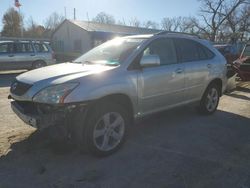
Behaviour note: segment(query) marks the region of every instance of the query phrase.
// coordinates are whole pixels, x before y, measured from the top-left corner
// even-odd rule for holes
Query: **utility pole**
[[[23,21],[20,9],[20,5],[18,8],[19,10],[19,14],[21,22],[21,37],[23,37]]]
[[[65,19],[67,19],[67,12],[66,7],[64,7],[64,11]]]
[[[74,20],[76,20],[76,9],[74,7]]]

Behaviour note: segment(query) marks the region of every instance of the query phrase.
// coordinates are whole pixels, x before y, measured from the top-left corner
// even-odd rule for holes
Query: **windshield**
[[[142,43],[145,39],[139,38],[116,38],[114,39],[109,41],[91,50],[75,60],[73,63],[89,63],[98,64],[113,65],[117,65],[122,64],[127,57]]]

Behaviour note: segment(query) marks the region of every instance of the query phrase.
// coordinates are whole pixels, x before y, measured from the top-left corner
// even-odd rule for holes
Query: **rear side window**
[[[49,52],[49,48],[44,44],[40,43],[35,43],[34,46],[37,52]]]
[[[171,39],[165,38],[161,38],[163,39],[157,39],[154,41],[144,50],[143,55],[143,56],[150,55],[157,55],[159,56],[161,65],[165,65],[177,63],[178,62],[177,59],[176,52],[173,40]]]
[[[186,39],[175,39],[176,45],[178,50],[178,54],[180,58],[181,62],[186,62],[203,60],[210,59],[215,56],[214,55],[211,51],[204,46],[199,43],[192,40]]]
[[[214,53],[212,52],[206,47],[198,43],[197,44],[197,45],[200,57],[200,60],[212,59],[214,57]]]
[[[2,43],[4,44],[0,44],[0,53],[12,53],[14,51],[13,48],[13,43]]]
[[[31,44],[29,43],[16,43],[15,46],[15,52],[20,53],[28,53],[33,52],[33,49]]]

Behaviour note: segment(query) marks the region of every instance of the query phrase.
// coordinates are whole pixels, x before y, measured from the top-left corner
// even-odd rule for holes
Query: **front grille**
[[[35,103],[27,101],[15,101],[22,110],[23,113],[26,114],[37,114],[37,107]]]
[[[26,93],[32,86],[31,84],[28,84],[20,82],[16,80],[11,84],[10,92],[11,90],[11,93],[16,94],[14,95],[20,96]]]

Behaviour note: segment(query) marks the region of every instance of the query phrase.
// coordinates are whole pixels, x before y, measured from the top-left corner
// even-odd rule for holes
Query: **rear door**
[[[9,70],[14,69],[15,66],[14,65],[15,61],[14,46],[12,42],[8,42],[4,43],[0,43],[0,70]]]
[[[184,88],[184,75],[185,69],[184,64],[179,64],[177,58],[176,51],[173,40],[169,38],[163,38],[154,40],[144,51],[142,55],[158,55],[160,58],[160,66],[150,67],[144,68],[139,72],[138,79],[138,96],[140,112],[144,114],[150,113],[156,111],[162,110],[175,105],[182,103],[185,95]]]
[[[15,57],[16,61],[15,66],[16,69],[30,69],[34,60],[34,56],[35,56],[34,50],[30,42],[19,42],[15,43]]]
[[[211,58],[213,58],[214,54],[208,49],[204,46],[194,40],[182,38],[175,39],[175,41],[177,47],[178,55],[179,53],[180,62],[185,65],[185,83],[186,93],[185,98],[186,102],[199,100],[203,93],[205,88],[207,87],[207,83],[209,78],[209,75],[213,65],[211,62]]]
[[[51,60],[52,58],[52,52],[51,54],[50,50],[46,44],[42,43],[34,43],[34,45],[36,52],[36,59],[45,61],[46,62],[48,61],[46,60]]]

